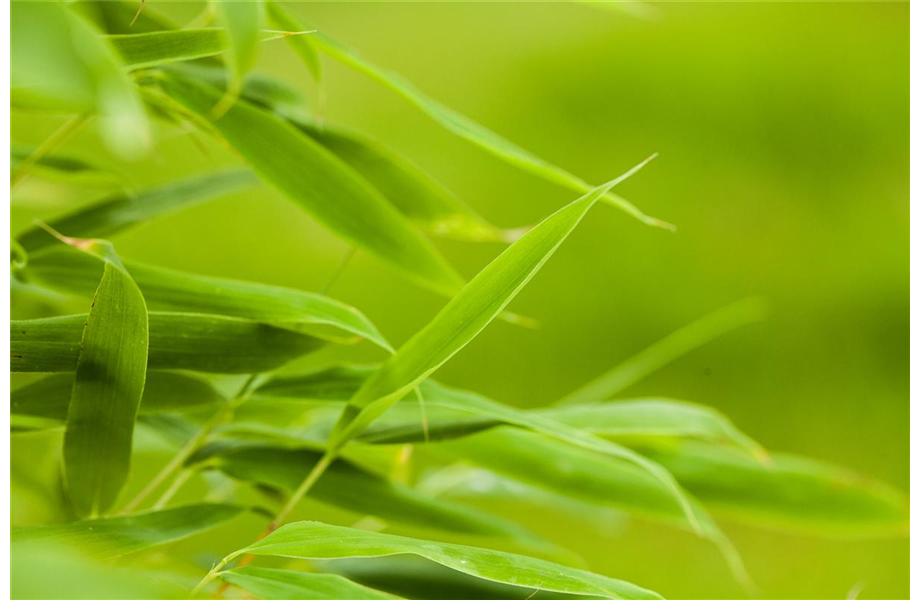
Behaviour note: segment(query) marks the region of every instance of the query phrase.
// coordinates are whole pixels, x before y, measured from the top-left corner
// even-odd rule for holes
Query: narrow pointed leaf
[[[203,176],[196,176],[180,181],[144,190],[136,194],[124,193],[115,194],[103,200],[47,222],[53,229],[71,237],[107,237],[122,230],[171,213],[254,185],[259,180],[248,170],[230,170]],[[18,241],[30,254],[58,244],[42,227],[33,226],[17,236]]]
[[[480,333],[507,305],[540,269],[602,195],[627,175],[607,183],[551,215],[509,247],[486,267],[420,331],[409,340],[368,379],[349,401],[330,438],[330,447],[334,450],[362,432],[369,424],[412,389],[429,376]]]
[[[212,28],[208,29],[186,29],[114,35],[106,37],[120,55],[126,67],[134,69],[153,67],[178,61],[193,60],[223,53],[227,48],[226,35],[223,29]]]
[[[401,554],[413,554],[475,577],[530,589],[589,595],[616,599],[637,598],[660,598],[657,594],[627,582],[525,556],[480,548],[405,537],[334,526],[317,522],[304,521],[286,525],[259,541],[230,555],[228,559],[244,554],[252,554],[296,558],[327,559],[389,556]]]
[[[255,373],[271,370],[295,358],[316,350],[324,345],[324,341],[312,336],[248,320],[211,315],[151,312],[149,316],[150,328],[148,366],[152,369],[180,369],[218,373]],[[66,372],[75,370],[86,315],[69,316],[11,322],[11,372]]]
[[[199,408],[226,400],[206,379],[188,374],[162,371],[154,371],[147,373],[139,414],[157,414]],[[66,420],[75,376],[70,373],[57,373],[14,390],[10,394],[10,409],[12,414],[40,417],[59,423]]]
[[[301,572],[253,567],[242,567],[221,572],[220,576],[224,581],[241,588],[265,600],[327,600],[333,598],[356,600],[397,600],[396,596],[375,590],[353,582],[339,575]]]
[[[127,265],[152,310],[218,315],[241,318],[295,331],[347,342],[356,336],[366,339],[386,350],[391,350],[390,346],[373,324],[357,309],[323,295],[270,285],[197,275],[128,261]],[[50,289],[84,297],[91,292],[92,281],[98,278],[98,264],[77,253],[64,250],[47,253],[35,258],[20,275],[29,281]]]
[[[683,355],[726,333],[744,325],[763,319],[766,313],[766,305],[762,298],[751,297],[740,301],[718,310],[677,330],[605,373],[559,400],[557,404],[580,404],[598,402],[608,399],[631,385]]]
[[[322,64],[316,46],[309,35],[291,35],[284,37],[287,43],[307,67],[317,84],[322,84],[323,78]],[[276,29],[289,32],[298,32],[310,30],[295,17],[281,6],[278,2],[269,1],[266,3],[268,16],[271,23]]]
[[[261,39],[261,32],[265,18],[264,3],[260,0],[250,0],[252,1],[234,2],[219,1],[214,3],[219,20],[225,28],[228,44],[229,58],[227,62],[228,70],[231,76],[231,80],[237,82],[232,86],[237,90],[241,88],[242,82],[246,75],[254,66],[258,57]]]
[[[452,294],[462,286],[462,280],[440,255],[376,189],[357,173],[328,151],[281,118],[240,99],[212,125],[250,164],[259,176],[315,217],[334,233],[355,244],[396,268],[418,283],[443,293]],[[203,116],[208,116],[221,97],[217,89],[180,76],[176,71],[160,80],[164,92],[191,111]]]
[[[123,516],[86,520],[60,525],[29,527],[13,527],[10,532],[12,545],[17,551],[37,542],[61,541],[77,545],[89,556],[96,559],[110,559],[158,545],[180,540],[215,527],[244,512],[244,507],[225,504],[210,504],[202,503],[159,511],[152,511]]]
[[[68,240],[74,245],[97,257],[105,266],[83,329],[75,366],[75,374],[64,437],[63,470],[65,485],[74,508],[79,515],[99,515],[113,505],[127,479],[130,465],[134,424],[144,388],[148,353],[148,319],[146,305],[139,289],[108,243],[95,240]]]
[[[56,154],[40,156],[31,168],[33,173],[54,181],[69,183],[93,185],[109,185],[120,182],[120,177],[115,173],[84,159],[73,156]],[[11,155],[10,170],[14,171],[26,161],[30,160],[37,148],[16,145],[10,147]]]
[[[525,171],[579,193],[590,193],[593,186],[567,171],[540,158],[521,148],[480,124],[427,96],[402,76],[378,67],[323,32],[317,31],[312,40],[321,51],[375,80],[403,97],[448,131],[476,145],[504,161]],[[646,224],[672,229],[671,225],[645,214],[627,200],[607,190],[603,196],[604,200]]]

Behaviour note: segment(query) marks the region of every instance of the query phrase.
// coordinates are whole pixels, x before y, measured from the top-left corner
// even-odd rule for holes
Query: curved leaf
[[[202,314],[150,312],[148,316],[150,325],[148,367],[152,369],[176,369],[220,373],[255,373],[271,370],[299,356],[316,350],[324,345],[324,341],[312,336],[248,320]],[[75,370],[85,315],[67,316],[11,322],[11,372],[66,372]]]
[[[413,554],[475,577],[531,589],[623,599],[661,598],[657,594],[627,582],[529,557],[493,550],[385,534],[329,525],[317,522],[304,521],[286,525],[264,538],[228,556],[224,563],[242,554],[252,554],[296,558],[327,559],[387,556],[402,554]]]
[[[225,504],[202,503],[159,511],[147,511],[126,516],[110,517],[79,521],[62,525],[27,527],[13,527],[10,532],[11,542],[16,552],[36,543],[58,541],[78,545],[85,554],[99,560],[113,558],[162,544],[180,540],[215,527],[244,512],[246,508]]]
[[[352,307],[323,295],[270,285],[196,275],[140,263],[126,262],[149,307],[156,310],[220,315],[245,319],[337,341],[349,341],[356,335],[390,351],[391,346],[364,314]],[[81,296],[91,293],[92,281],[98,277],[98,265],[77,253],[60,250],[34,258],[20,275],[30,282],[58,291]]]
[[[221,572],[220,576],[225,581],[243,589],[265,600],[327,600],[333,598],[356,600],[396,600],[396,596],[375,590],[353,582],[339,575],[311,573],[252,567],[242,567]]]

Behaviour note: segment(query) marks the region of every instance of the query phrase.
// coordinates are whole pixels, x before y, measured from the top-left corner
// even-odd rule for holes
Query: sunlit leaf
[[[322,347],[325,342],[315,337],[249,320],[202,314],[150,312],[148,367],[152,369],[180,369],[219,373],[254,373],[274,369],[293,359]],[[11,322],[11,372],[66,372],[75,370],[86,315],[67,316]]]
[[[220,54],[227,49],[226,34],[222,29],[213,28],[211,29],[186,29],[129,34],[111,35],[106,37],[120,55],[128,68],[146,68],[179,61],[191,60]]]
[[[60,217],[48,221],[48,225],[57,231],[72,237],[107,237],[122,230],[177,211],[254,185],[259,180],[248,170],[230,170],[208,175],[191,177],[187,179],[144,190],[135,194],[121,192]],[[59,243],[43,228],[34,225],[17,236],[18,241],[30,254]]]
[[[285,38],[289,45],[307,67],[316,82],[321,85],[323,79],[322,64],[316,48],[310,36],[302,35],[290,35]],[[304,26],[299,20],[286,10],[277,2],[269,0],[266,4],[269,20],[276,29],[289,32],[301,32],[311,29]]]
[[[300,572],[252,567],[243,567],[221,572],[221,576],[223,580],[248,591],[265,600],[324,600],[335,598],[354,600],[395,600],[395,596],[360,585],[338,575]]]
[[[364,249],[393,266],[418,283],[443,293],[452,294],[462,286],[462,280],[440,255],[379,192],[358,174],[328,151],[278,116],[240,99],[212,125],[249,163],[260,176],[338,235]],[[221,98],[217,89],[174,73],[161,79],[161,86],[168,95],[191,111],[203,116],[208,115]]]
[[[475,577],[531,589],[614,598],[660,598],[657,594],[627,582],[525,556],[480,548],[371,532],[307,521],[286,525],[259,541],[228,556],[225,562],[243,554],[319,559],[388,556],[400,554],[413,554]]]
[[[190,536],[213,528],[244,512],[244,507],[225,504],[201,503],[166,510],[143,512],[126,516],[110,517],[79,521],[67,524],[31,527],[12,527],[10,534],[13,547],[16,553],[38,542],[60,541],[78,545],[86,555],[96,559],[108,559],[186,538]]]

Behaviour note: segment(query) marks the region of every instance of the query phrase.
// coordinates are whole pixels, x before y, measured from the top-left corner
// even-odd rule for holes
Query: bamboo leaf
[[[265,600],[325,600],[333,598],[356,600],[395,600],[396,596],[375,590],[353,582],[341,576],[332,574],[309,573],[252,567],[243,567],[221,572],[220,576],[225,581],[243,589]]]
[[[362,432],[366,427],[391,406],[429,376],[474,338],[496,317],[540,269],[602,195],[638,168],[599,187],[550,216],[509,247],[482,271],[421,330],[411,338],[368,379],[349,401],[330,437],[330,450],[334,451]]]
[[[39,542],[45,543],[55,541],[70,543],[79,546],[85,555],[100,560],[109,559],[189,537],[193,535],[213,528],[244,512],[244,507],[225,504],[201,503],[166,510],[142,512],[131,515],[86,520],[60,525],[29,527],[13,527],[10,533],[12,545],[16,553]]]
[[[119,193],[58,218],[47,221],[50,227],[72,237],[106,237],[130,227],[253,185],[258,181],[251,172],[244,170],[230,170],[203,176],[196,176],[180,181],[148,189],[137,194]],[[42,227],[34,226],[24,231],[17,238],[20,244],[31,254],[57,243]]]
[[[68,183],[99,185],[118,183],[121,179],[119,175],[89,161],[74,156],[55,154],[40,156],[31,167],[34,172],[50,180]],[[33,159],[37,149],[13,144],[10,149],[11,155],[10,171],[15,171],[24,164]]]
[[[306,66],[317,83],[321,85],[323,80],[322,64],[317,49],[309,36],[299,35],[285,36],[288,44]],[[301,22],[282,7],[279,3],[272,1],[266,3],[269,20],[275,28],[289,32],[300,32],[308,30]]]
[[[130,159],[138,157],[150,144],[150,134],[144,107],[115,50],[84,18],[60,3],[22,2],[11,6],[11,57],[11,105],[19,108],[45,110],[63,110],[75,113],[97,113],[101,119],[103,138],[112,150]]]
[[[369,514],[386,520],[422,528],[449,531],[461,534],[526,539],[535,544],[534,536],[516,525],[478,510],[441,499],[430,498],[408,487],[382,478],[346,460],[339,460],[331,466],[312,491],[311,497],[321,502],[362,515]],[[259,483],[290,492],[296,489],[304,475],[321,457],[321,451],[306,449],[290,449],[274,446],[248,444],[204,449],[194,460],[204,460],[235,479]]]
[[[155,371],[147,373],[139,414],[157,414],[198,408],[221,402],[226,399],[206,380],[197,376],[181,373]],[[58,422],[66,420],[75,376],[70,373],[57,373],[13,390],[10,396],[10,409],[12,414],[40,417]]]
[[[83,328],[75,368],[75,374],[64,435],[63,468],[65,486],[77,514],[95,516],[104,512],[113,504],[127,479],[129,473],[134,424],[144,388],[148,353],[148,320],[146,306],[141,292],[108,243],[98,240],[81,240],[65,238],[67,242],[96,257],[104,264],[104,270]]]
[[[675,477],[695,495],[719,514],[759,527],[771,527],[797,532],[824,535],[854,536],[907,535],[909,523],[908,498],[902,491],[817,460],[785,454],[771,454],[771,463],[763,464],[730,449],[689,442],[685,442],[673,448],[660,447],[648,450],[648,454],[674,473]]]
[[[290,118],[292,123],[332,152],[366,178],[401,212],[423,230],[432,235],[466,241],[485,241],[512,242],[523,233],[519,230],[501,230],[482,218],[447,189],[403,156],[366,137],[326,124],[321,127],[304,119]]]
[[[390,352],[391,346],[371,322],[357,309],[323,295],[269,285],[196,275],[134,262],[126,262],[133,276],[144,295],[149,307],[156,310],[218,315],[245,319],[345,343],[357,335]],[[98,278],[98,265],[77,253],[59,250],[34,258],[26,270],[21,271],[20,276],[43,287],[78,296],[85,296],[91,292],[92,281]]]
[[[211,28],[207,29],[185,29],[112,35],[106,37],[120,55],[126,67],[133,69],[147,68],[179,61],[193,60],[223,53],[227,49],[226,32],[222,29]]]
[[[559,400],[557,404],[573,404],[599,402],[608,399],[646,376],[685,354],[726,333],[746,324],[761,320],[766,316],[767,305],[762,298],[752,297],[740,301],[718,310],[677,330],[588,383]]]
[[[417,283],[442,293],[453,294],[462,286],[462,279],[424,238],[365,180],[331,153],[276,115],[240,100],[212,125],[250,164],[260,176],[316,218],[333,232],[395,267]],[[160,80],[164,92],[191,111],[206,117],[221,98],[217,89],[181,76],[173,71]]]
[[[321,31],[312,34],[312,41],[322,52],[362,73],[393,91],[415,106],[429,117],[452,133],[476,145],[504,161],[518,168],[579,193],[591,193],[593,186],[569,172],[534,155],[474,121],[424,94],[410,82],[398,74],[381,68],[368,61],[352,50]],[[627,200],[607,190],[603,196],[604,200],[646,224],[673,230],[673,225],[647,215]]]
[[[241,554],[251,554],[295,558],[328,559],[388,556],[402,554],[413,554],[471,576],[525,588],[618,599],[635,598],[660,598],[657,594],[627,582],[529,557],[493,550],[378,533],[329,525],[317,522],[304,521],[286,525],[259,541],[233,553],[223,560],[224,564]]]
[[[261,32],[265,18],[264,3],[260,0],[253,0],[242,2],[234,2],[218,1],[214,3],[219,20],[223,24],[227,35],[229,58],[227,65],[231,83],[230,90],[239,90],[246,75],[254,66],[259,54],[261,38]]]
[[[150,312],[148,368],[153,369],[180,369],[218,373],[255,373],[271,370],[299,356],[316,350],[324,345],[324,341],[312,336],[244,319],[200,314]],[[67,316],[11,322],[11,372],[66,372],[75,370],[85,315]]]

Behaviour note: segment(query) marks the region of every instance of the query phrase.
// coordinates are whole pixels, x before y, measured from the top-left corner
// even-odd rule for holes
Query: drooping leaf
[[[339,575],[301,572],[253,567],[242,567],[221,572],[220,576],[225,581],[241,588],[265,600],[325,600],[333,598],[356,600],[397,600],[396,596],[375,590],[353,582]]]
[[[660,598],[657,594],[627,582],[525,556],[469,546],[437,542],[334,526],[312,521],[303,521],[286,525],[264,538],[228,556],[225,562],[243,554],[319,559],[390,556],[401,554],[413,554],[475,577],[526,588],[574,594],[583,594],[617,599],[636,598]]]
[[[582,404],[602,401],[610,398],[649,374],[663,367],[677,358],[718,337],[743,325],[763,319],[767,309],[764,299],[753,297],[745,299],[722,308],[677,330],[588,383],[559,400],[558,404]]]
[[[285,38],[288,44],[307,67],[315,81],[321,85],[323,80],[322,64],[316,48],[310,36],[304,35],[292,35]],[[269,20],[275,28],[288,32],[300,32],[310,30],[306,27],[295,17],[276,2],[270,0],[266,3]]]
[[[426,529],[442,530],[471,535],[494,536],[534,540],[533,536],[518,526],[475,509],[451,502],[427,497],[406,486],[382,478],[345,460],[340,460],[333,464],[312,490],[311,497],[321,502],[362,515],[369,514],[386,520]],[[287,449],[282,447],[250,444],[203,451],[196,460],[204,460],[233,478],[262,484],[287,491],[295,490],[304,476],[321,457],[321,451],[306,449]]]
[[[388,351],[391,347],[372,323],[357,309],[323,295],[276,286],[196,275],[128,261],[127,265],[141,290],[149,307],[156,310],[218,315],[241,318],[303,333],[309,333],[336,341],[348,341],[357,335]],[[98,278],[98,265],[75,252],[57,251],[35,258],[21,276],[29,281],[50,289],[80,296],[90,294],[92,281]]]
[[[188,374],[164,371],[147,372],[139,414],[157,414],[199,408],[223,401],[224,397],[206,379]],[[59,423],[66,420],[75,376],[70,373],[57,373],[13,390],[10,396],[10,410],[12,414],[40,417]]]
[[[324,341],[312,336],[244,319],[202,314],[149,312],[149,346],[148,365],[150,369],[176,369],[220,373],[255,373],[273,369],[299,356],[316,350],[324,345]],[[11,322],[11,372],[66,372],[75,370],[85,315],[67,316]]]
[[[590,193],[594,187],[573,174],[534,155],[474,121],[424,94],[402,76],[378,67],[323,32],[317,31],[310,39],[321,51],[375,80],[395,92],[414,105],[437,123],[456,135],[476,145],[504,161],[523,170],[579,193]],[[672,225],[647,215],[627,200],[607,190],[603,196],[604,200],[646,224],[673,230]]]
[[[13,107],[31,110],[62,110],[75,113],[95,113],[100,116],[104,140],[112,150],[128,158],[136,158],[150,144],[150,133],[143,105],[116,52],[92,24],[62,3],[38,2],[17,2],[11,6],[11,103]]]
[[[99,560],[117,557],[158,545],[180,540],[215,527],[244,512],[245,508],[239,506],[224,504],[202,503],[159,511],[148,511],[130,515],[86,520],[60,525],[28,527],[13,527],[10,533],[12,546],[17,552],[39,542],[58,541],[78,545],[86,555]]]
[[[214,3],[218,19],[225,29],[228,43],[229,60],[227,66],[231,79],[231,90],[239,90],[246,75],[254,66],[259,54],[261,38],[261,32],[265,19],[264,3],[260,0],[253,0],[241,2],[218,1]]]
[[[325,124],[321,127],[304,119],[290,119],[296,126],[342,159],[374,185],[398,210],[415,222],[417,226],[432,235],[466,241],[487,241],[510,242],[521,236],[521,230],[501,230],[485,220],[457,198],[454,194],[407,159],[379,143],[364,136]]]
[[[462,280],[440,255],[376,189],[357,173],[329,152],[281,118],[240,99],[212,125],[250,164],[261,177],[315,217],[333,232],[395,267],[417,283],[442,293],[453,294],[462,286]],[[191,80],[173,71],[162,77],[160,83],[165,93],[194,113],[204,116],[220,101],[220,93],[216,88]]]
[[[785,454],[771,454],[771,463],[763,464],[741,453],[725,448],[688,441],[672,448],[660,447],[648,451],[649,455],[669,469],[693,494],[719,514],[759,527],[770,527],[805,533],[850,536],[907,535],[909,522],[908,498],[903,492],[884,484],[817,460]]]
[[[230,170],[203,176],[196,176],[180,181],[144,190],[135,195],[126,193],[114,194],[108,198],[47,222],[52,228],[72,237],[106,237],[127,228],[205,201],[254,185],[258,180],[249,170]],[[43,228],[35,226],[26,230],[16,238],[30,254],[58,243]]]
[[[74,380],[67,414],[63,454],[63,474],[68,495],[77,514],[95,516],[103,513],[113,504],[127,479],[130,465],[134,424],[145,384],[148,352],[148,316],[143,296],[109,243],[98,240],[67,239],[69,243],[99,260],[104,265],[103,273],[84,324],[76,358]]]
[[[360,433],[391,406],[429,376],[480,333],[507,305],[540,269],[602,195],[635,170],[603,185],[550,216],[509,247],[487,266],[422,329],[409,340],[376,371],[365,382],[349,401],[330,437],[330,449],[334,451]]]

